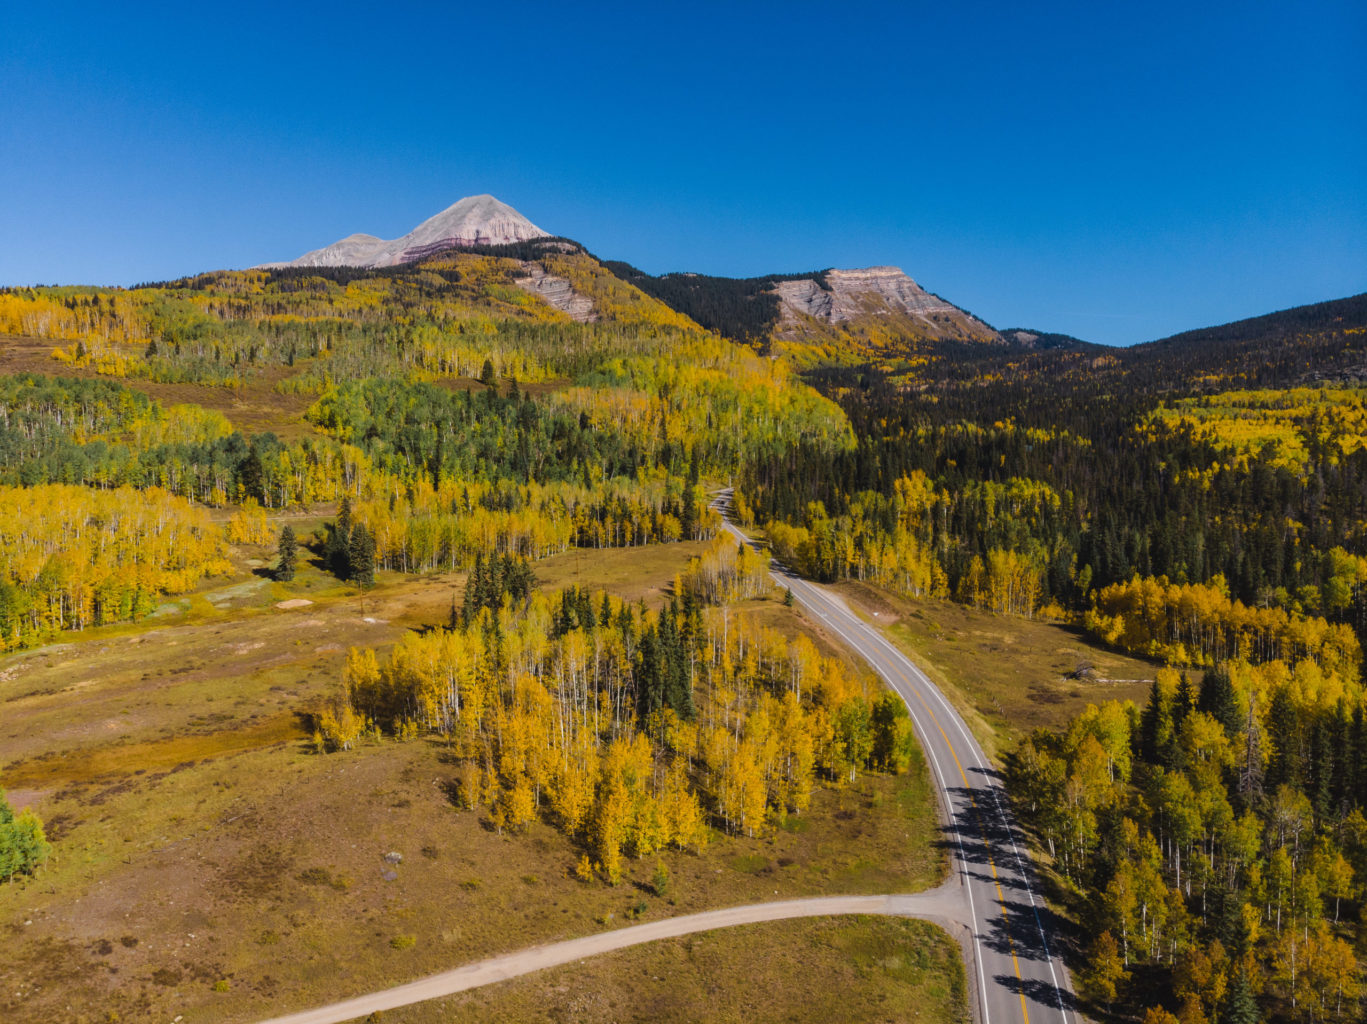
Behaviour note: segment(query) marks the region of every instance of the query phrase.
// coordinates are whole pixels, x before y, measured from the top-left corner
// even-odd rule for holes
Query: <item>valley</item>
[[[745,976],[779,978],[801,959],[840,979],[851,1007],[938,1019],[1091,1019],[1292,1020],[1359,996],[1356,945],[1367,877],[1367,706],[1360,670],[1367,627],[1367,445],[1360,390],[1367,305],[1359,295],[1116,351],[1034,328],[999,331],[889,266],[732,278],[647,274],[544,231],[490,196],[475,196],[391,242],[358,234],[294,260],[117,290],[71,286],[0,289],[0,917],[8,930],[0,999],[4,1019],[259,1021],[374,993],[543,944],[590,938],[606,952],[622,927],[747,906],[753,922],[575,962],[512,983],[387,1009],[410,1021],[555,1015],[571,1004],[578,1020],[678,1017],[705,991],[722,1017],[742,1015]],[[953,889],[966,961],[944,933],[899,917]],[[759,924],[772,903],[849,896],[841,917]],[[817,1019],[834,1011],[809,980],[756,1019]]]

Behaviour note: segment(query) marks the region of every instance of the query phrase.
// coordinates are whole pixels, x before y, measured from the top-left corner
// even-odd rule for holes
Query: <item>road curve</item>
[[[997,773],[960,716],[923,672],[877,630],[852,612],[839,596],[794,574],[774,562],[773,579],[791,590],[797,604],[838,636],[904,699],[936,782],[953,872],[967,897],[973,935],[970,979],[981,1024],[1078,1023],[1069,977],[1062,959],[1050,946],[1047,907],[1035,891],[1030,864]],[[729,517],[730,489],[722,491],[713,505]],[[741,542],[754,543],[727,518],[725,528]]]
[[[1049,946],[1046,908],[1034,892],[1029,865],[996,772],[956,711],[924,674],[877,630],[855,615],[840,597],[774,564],[773,579],[791,590],[797,603],[858,653],[905,701],[935,779],[952,866],[951,879],[937,889],[917,894],[825,897],[748,905],[672,918],[501,955],[384,990],[261,1022],[265,1024],[341,1024],[369,1014],[457,993],[591,956],[653,941],[721,928],[803,917],[858,914],[909,916],[965,926],[972,938],[965,946],[974,1007],[980,1024],[1030,1024],[1052,1022],[1079,1024],[1066,967]],[[742,543],[754,543],[727,519],[724,527]],[[729,488],[714,503],[725,514],[729,512]]]
[[[588,957],[644,943],[722,928],[805,917],[859,914],[920,917],[943,923],[958,921],[962,898],[957,884],[951,884],[917,894],[825,897],[747,905],[671,918],[546,945],[494,957],[399,986],[325,1006],[272,1019],[262,1024],[338,1024],[371,1014],[453,994]]]

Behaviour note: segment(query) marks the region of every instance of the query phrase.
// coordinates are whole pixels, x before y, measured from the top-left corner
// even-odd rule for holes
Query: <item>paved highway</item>
[[[941,815],[952,860],[952,873],[961,883],[973,932],[972,961],[968,966],[978,1018],[983,1024],[1018,1022],[1078,1024],[1066,967],[1050,945],[1048,910],[1034,888],[1027,851],[1012,818],[998,775],[959,715],[929,679],[878,630],[853,613],[839,596],[794,574],[774,562],[773,579],[792,591],[797,604],[863,658],[905,701],[938,788]],[[730,491],[726,489],[713,503],[725,516],[730,514]],[[728,519],[725,527],[741,542],[754,543]]]

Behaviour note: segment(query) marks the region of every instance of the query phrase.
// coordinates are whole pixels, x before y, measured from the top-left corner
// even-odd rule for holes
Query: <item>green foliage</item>
[[[877,768],[895,774],[902,774],[908,770],[916,750],[913,728],[906,705],[898,694],[888,691],[880,694],[873,703],[871,720],[872,742],[870,761]]]
[[[667,867],[663,861],[657,861],[652,877],[651,884],[652,889],[657,897],[664,898],[670,894],[672,884],[670,874]]]
[[[347,542],[346,554],[347,578],[362,587],[373,586],[375,581],[375,551],[373,539],[363,523],[356,523],[353,527]]]
[[[656,464],[649,452],[633,447],[612,429],[597,429],[577,412],[524,397],[501,397],[494,391],[453,393],[428,383],[369,379],[329,388],[306,412],[306,417],[337,440],[362,448],[377,469],[409,482],[424,474],[431,479],[548,481],[579,480],[591,465],[595,477],[633,476],[641,465]]]
[[[1062,735],[1039,731],[1023,743],[1007,762],[1010,790],[1027,825],[1057,868],[1081,893],[1081,925],[1099,935],[1079,978],[1098,1003],[1144,1001],[1146,992],[1171,991],[1182,1003],[1181,1019],[1257,1020],[1297,1005],[1294,1016],[1339,1017],[1362,990],[1352,945],[1355,929],[1340,912],[1345,899],[1363,900],[1362,872],[1367,869],[1367,775],[1358,756],[1364,733],[1364,696],[1355,672],[1343,679],[1306,660],[1297,664],[1232,662],[1208,672],[1198,691],[1188,675],[1162,670],[1143,711],[1113,703],[1089,707]],[[1132,971],[1136,980],[1129,990],[1120,982]]]
[[[286,524],[281,531],[278,543],[278,558],[275,578],[282,582],[288,582],[293,580],[296,572],[297,552],[297,543],[293,527]]]
[[[48,858],[52,849],[46,838],[41,821],[31,809],[26,809],[16,815],[0,789],[0,882],[7,881],[20,874],[30,874]]]

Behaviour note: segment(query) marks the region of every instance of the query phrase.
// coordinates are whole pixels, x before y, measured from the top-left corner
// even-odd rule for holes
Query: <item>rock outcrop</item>
[[[775,287],[780,303],[780,332],[797,327],[804,316],[835,325],[869,318],[899,318],[911,332],[924,337],[982,341],[999,344],[1004,341],[997,332],[970,314],[926,291],[897,267],[882,266],[851,270],[831,270],[822,275],[823,280],[805,279],[778,282]]]
[[[526,274],[515,279],[515,283],[525,290],[542,298],[555,308],[566,313],[577,322],[593,322],[598,319],[592,299],[574,290],[569,280],[548,273],[538,262],[525,261],[521,264]]]
[[[549,235],[512,208],[489,194],[464,198],[400,238],[388,241],[366,234],[355,234],[323,248],[309,252],[292,261],[262,265],[266,267],[292,266],[319,267],[343,266],[382,267],[411,262],[447,249],[484,245],[506,244],[544,237]]]

